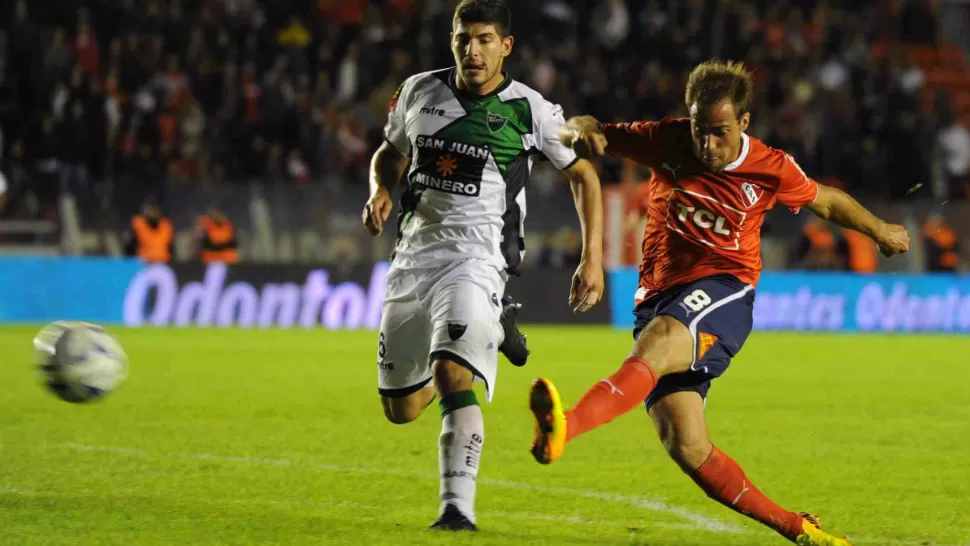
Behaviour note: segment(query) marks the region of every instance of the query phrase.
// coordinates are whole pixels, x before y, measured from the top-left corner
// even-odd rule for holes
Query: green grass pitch
[[[666,457],[643,410],[637,410],[571,443],[562,460],[548,467],[537,465],[527,451],[533,430],[526,402],[529,382],[540,374],[554,379],[569,405],[591,384],[614,370],[630,348],[629,333],[605,328],[526,328],[533,351],[530,363],[520,370],[502,360],[494,403],[484,406],[486,431],[477,505],[479,534],[439,535],[426,530],[436,515],[438,490],[436,444],[440,423],[436,406],[411,425],[397,426],[384,421],[376,391],[376,335],[370,332],[114,329],[131,357],[131,375],[122,389],[96,404],[79,406],[61,402],[40,387],[32,367],[31,339],[37,328],[0,328],[0,544],[202,545],[207,544],[464,544],[735,545],[786,544],[782,539],[707,499]],[[755,333],[729,371],[712,389],[707,409],[713,441],[743,465],[752,481],[785,507],[819,513],[827,529],[850,536],[857,545],[953,545],[970,543],[970,345],[961,337],[846,336]]]

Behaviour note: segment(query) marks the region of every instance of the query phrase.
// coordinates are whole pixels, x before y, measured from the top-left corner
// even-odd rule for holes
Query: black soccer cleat
[[[454,504],[447,504],[441,516],[428,528],[434,530],[455,531],[478,531],[476,525],[465,516],[460,511]]]
[[[499,349],[513,365],[520,367],[525,365],[530,354],[527,344],[527,337],[518,330],[516,323],[517,317],[521,304],[517,303],[511,296],[506,296],[501,299],[502,307],[500,319],[501,324],[504,330],[504,340]]]

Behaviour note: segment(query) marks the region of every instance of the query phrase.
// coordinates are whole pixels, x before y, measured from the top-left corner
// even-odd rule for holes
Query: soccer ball
[[[58,321],[51,324],[42,329],[34,339],[36,362],[45,384],[58,398],[73,403],[83,403],[97,399],[119,387],[127,377],[128,357],[117,339],[100,326],[83,322]]]

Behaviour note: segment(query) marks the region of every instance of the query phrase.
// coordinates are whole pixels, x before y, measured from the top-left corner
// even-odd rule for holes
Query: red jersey
[[[643,257],[640,267],[640,288],[635,296],[638,303],[650,297],[654,292],[716,274],[731,274],[747,284],[756,285],[762,268],[760,252],[760,230],[766,213],[779,202],[797,213],[799,208],[814,202],[818,194],[818,184],[804,173],[791,156],[744,134],[739,158],[720,172],[709,172],[694,154],[689,119],[664,119],[657,122],[638,122],[603,125],[602,130],[608,142],[606,153],[628,158],[650,167],[654,171],[647,209],[648,218],[642,245]]]

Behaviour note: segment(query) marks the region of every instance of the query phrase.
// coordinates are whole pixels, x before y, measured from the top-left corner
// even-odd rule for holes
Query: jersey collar
[[[724,168],[725,171],[733,171],[742,165],[750,151],[750,141],[748,136],[743,131],[741,135],[742,141],[742,148],[738,158],[733,162]]]
[[[495,90],[485,95],[480,95],[472,93],[459,89],[456,84],[457,68],[452,68],[449,74],[448,83],[451,89],[455,94],[463,99],[470,100],[479,100],[491,97],[496,95],[507,89],[511,85],[513,80],[509,76],[507,72],[502,71],[504,80]]]

